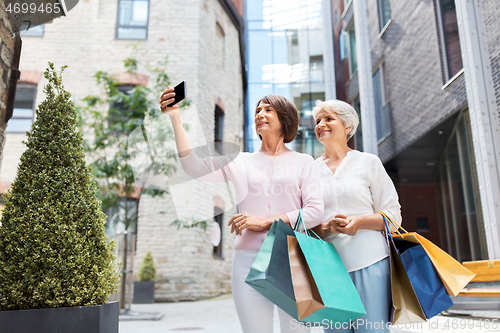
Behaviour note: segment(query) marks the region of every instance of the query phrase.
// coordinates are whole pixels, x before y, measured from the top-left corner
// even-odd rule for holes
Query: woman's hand
[[[178,103],[170,107],[166,106],[172,103],[175,99],[175,95],[174,88],[173,88],[169,86],[161,95],[160,106],[161,111],[171,117],[175,117],[180,115],[179,111],[180,107]]]
[[[312,229],[317,235],[323,238],[329,236],[333,234],[338,234],[342,232],[336,228],[341,227],[345,227],[348,223],[346,219],[346,215],[340,214],[338,214],[332,219],[313,228]]]
[[[356,235],[357,231],[362,229],[380,231],[385,231],[385,225],[382,216],[377,213],[373,213],[375,214],[352,216],[348,217],[344,215],[338,215],[333,219],[337,223],[336,230],[340,233],[352,236]]]
[[[269,225],[266,219],[257,217],[253,215],[246,213],[241,213],[233,216],[229,221],[228,226],[231,226],[231,233],[236,232],[236,235],[241,235],[243,230],[248,228],[252,230],[261,231],[269,229]]]
[[[349,217],[345,216],[347,215],[340,214],[335,216],[333,220],[336,224],[335,228],[338,234],[339,233],[345,234],[347,235],[354,236],[357,232],[359,230],[359,226],[360,218],[362,218],[357,216]]]

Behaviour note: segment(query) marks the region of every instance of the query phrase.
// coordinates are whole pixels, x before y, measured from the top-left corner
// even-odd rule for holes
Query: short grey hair
[[[348,141],[355,133],[359,124],[359,117],[356,111],[352,106],[347,103],[343,101],[334,99],[335,100],[319,101],[321,100],[316,101],[316,105],[313,109],[313,116],[315,120],[318,114],[322,109],[330,113],[335,113],[339,116],[343,123],[346,128],[353,126],[351,130],[346,137]]]

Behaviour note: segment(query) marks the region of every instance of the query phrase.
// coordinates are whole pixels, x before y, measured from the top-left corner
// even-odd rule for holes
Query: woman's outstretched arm
[[[191,151],[191,147],[188,140],[186,133],[182,125],[179,108],[180,108],[178,103],[170,107],[166,106],[175,101],[174,100],[175,98],[174,88],[169,86],[162,94],[160,103],[161,111],[169,116],[171,120],[174,132],[178,154],[181,158],[189,155]]]

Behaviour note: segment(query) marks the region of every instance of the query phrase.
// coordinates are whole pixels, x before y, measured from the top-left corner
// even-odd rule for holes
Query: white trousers
[[[232,277],[232,289],[235,306],[243,333],[273,333],[273,328],[274,312],[275,304],[270,301],[244,282],[257,255],[258,250],[246,250],[234,249],[233,254]],[[310,329],[306,328],[285,312],[278,307],[278,312],[280,323],[281,333],[301,332],[305,333],[309,333]]]

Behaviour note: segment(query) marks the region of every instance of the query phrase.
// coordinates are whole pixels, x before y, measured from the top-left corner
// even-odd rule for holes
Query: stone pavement
[[[159,320],[120,320],[120,333],[163,333],[172,332],[217,333],[242,333],[234,307],[231,295],[225,295],[213,299],[191,302],[142,304],[132,304],[132,311],[140,313],[164,313],[163,317]],[[444,333],[448,332],[469,333],[479,333],[500,332],[500,310],[487,313],[483,312],[476,314],[483,317],[477,317],[454,315],[439,315],[424,323],[418,323],[391,328],[391,333]],[[279,323],[275,315],[274,332],[279,333]],[[314,327],[310,333],[322,333],[322,329]]]

